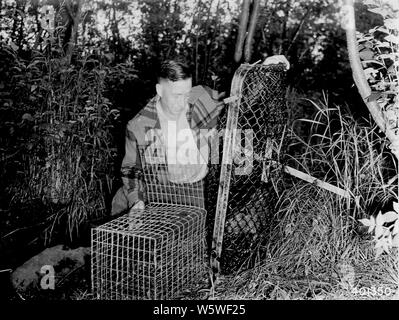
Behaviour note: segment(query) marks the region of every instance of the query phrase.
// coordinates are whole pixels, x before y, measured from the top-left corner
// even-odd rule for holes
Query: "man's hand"
[[[134,229],[134,227],[139,228],[143,223],[143,221],[139,219],[141,215],[134,211],[137,210],[143,210],[145,209],[145,205],[143,201],[139,200],[133,205],[128,214],[130,219],[129,227],[128,228],[130,231]]]
[[[145,209],[145,205],[143,201],[139,200],[141,201],[136,202],[132,207],[129,212],[130,213],[134,210],[143,210]]]
[[[288,70],[290,69],[290,64],[289,62],[284,55],[275,55],[273,56],[267,57],[263,63],[263,65],[269,65],[283,63],[285,66],[287,71]]]

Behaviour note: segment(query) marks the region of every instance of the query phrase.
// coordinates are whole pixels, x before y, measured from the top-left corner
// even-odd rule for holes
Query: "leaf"
[[[389,253],[389,247],[392,241],[386,240],[387,241],[383,241],[383,246],[382,246],[384,251],[387,253]]]
[[[369,219],[363,218],[365,219],[360,219],[359,222],[361,222],[363,225],[368,227],[373,225],[373,223],[371,219]]]
[[[373,48],[373,43],[369,41],[367,41],[362,45],[366,48]]]
[[[379,27],[375,27],[373,33],[377,31],[380,32],[388,34],[390,34],[388,29],[386,27],[382,26],[377,26]]]
[[[394,223],[394,227],[392,233],[392,234],[396,235],[394,234],[399,234],[399,220],[396,220],[395,225]]]
[[[366,50],[362,50],[359,54],[360,58],[363,60],[370,60],[374,57],[374,53],[373,51],[369,49],[364,49]]]
[[[399,216],[399,214],[393,211],[390,211],[388,212],[383,215],[384,221],[385,223],[389,223],[393,222],[397,220]]]
[[[12,49],[12,50],[17,51],[18,51],[18,46],[12,41],[10,41],[10,45]]]
[[[375,228],[375,235],[378,240],[383,234],[383,228],[382,226],[377,224]]]
[[[383,13],[381,9],[377,7],[378,8],[368,8],[368,11],[378,14],[383,15]]]
[[[380,211],[377,216],[376,219],[376,225],[378,226],[382,226],[384,223],[383,215],[382,215],[381,211]]]
[[[374,8],[370,9],[369,7],[368,11],[378,14],[384,17],[385,18],[389,13],[390,12],[386,10],[381,8],[382,7],[376,7],[378,8]]]
[[[369,35],[368,36],[362,35],[363,36],[359,37],[358,42],[359,44],[363,45],[364,42],[367,41],[374,40],[374,37]],[[363,46],[363,47],[364,48],[366,46]]]
[[[395,44],[399,44],[399,36],[396,36],[391,34],[391,35],[386,36],[385,39],[385,40]]]
[[[365,69],[364,72],[367,80],[373,78],[374,78],[375,75],[378,74],[378,71],[373,68],[370,67],[370,68]]]
[[[374,238],[375,243],[374,248],[376,249],[381,248],[383,244],[382,245],[382,241],[377,239],[378,238]]]
[[[381,48],[389,48],[392,46],[388,43],[390,42],[383,41],[385,42],[381,42],[376,45],[376,47]]]
[[[372,233],[375,227],[374,223],[373,225],[369,226],[368,233]]]
[[[376,258],[378,258],[383,252],[383,248],[381,247],[380,247],[376,249]]]
[[[384,64],[378,61],[373,59],[374,60],[366,60],[362,61],[362,63],[363,67],[367,67],[367,64],[372,63],[377,64],[382,66],[386,66]]]
[[[397,202],[393,202],[393,208],[395,211],[395,212],[399,213],[399,203]]]
[[[361,44],[358,45],[358,50],[359,52],[363,50],[363,49],[366,47]],[[358,40],[359,42],[360,44],[360,39]]]
[[[27,113],[25,113],[24,115],[23,113],[22,120],[30,121],[34,121],[34,119],[31,114]]]
[[[363,4],[369,7],[374,7],[378,6],[376,1],[374,0],[364,0]]]
[[[31,68],[40,63],[44,63],[46,62],[40,59],[36,59],[27,66],[28,69]]]
[[[376,101],[382,97],[383,95],[382,93],[377,91],[374,91],[370,94],[371,95],[366,98],[368,102],[371,102]]]
[[[378,56],[378,58],[383,59],[391,59],[393,61],[395,60],[395,56],[397,55],[394,54],[382,54]]]
[[[390,19],[385,19],[384,21],[384,25],[388,28],[394,30],[398,28],[399,24],[399,18],[392,18]]]
[[[393,239],[392,242],[392,246],[395,247],[399,247],[399,234],[396,234]]]

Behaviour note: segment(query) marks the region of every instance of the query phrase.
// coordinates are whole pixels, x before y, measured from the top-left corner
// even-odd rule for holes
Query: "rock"
[[[46,249],[39,254],[33,257],[15,270],[11,275],[11,281],[14,288],[17,292],[22,293],[28,291],[41,289],[41,281],[44,275],[50,275],[49,270],[54,270],[54,288],[68,275],[74,271],[84,266],[86,261],[90,254],[90,247],[82,247],[75,249],[69,249],[65,248],[61,245],[56,245],[58,246]]]

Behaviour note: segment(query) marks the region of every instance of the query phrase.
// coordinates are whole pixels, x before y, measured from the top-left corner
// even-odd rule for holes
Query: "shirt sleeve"
[[[121,173],[123,184],[123,190],[128,202],[129,209],[137,202],[140,201],[144,201],[145,187],[142,168],[139,151],[137,140],[132,130],[131,131],[128,124],[126,130],[125,151],[125,155],[122,162],[121,169]]]
[[[192,88],[192,90],[190,93],[189,103],[193,104],[193,116],[192,114],[194,125],[198,128],[206,128],[211,129],[216,126],[218,117],[224,105],[218,99],[218,92],[206,86],[197,86]]]

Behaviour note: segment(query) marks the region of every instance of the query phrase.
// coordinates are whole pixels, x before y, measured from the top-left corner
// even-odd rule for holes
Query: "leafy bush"
[[[73,64],[68,64],[64,59],[47,54],[36,54],[29,63],[13,58],[18,67],[17,72],[9,75],[11,82],[19,84],[19,94],[10,92],[14,102],[13,106],[19,113],[23,112],[22,123],[27,129],[22,128],[15,116],[10,115],[13,125],[18,125],[17,134],[21,142],[17,147],[21,155],[21,166],[25,172],[23,179],[11,181],[14,201],[23,202],[32,199],[41,199],[43,203],[49,206],[57,205],[59,209],[52,218],[52,224],[48,229],[50,235],[57,222],[67,222],[67,230],[71,239],[78,235],[79,227],[90,219],[105,214],[112,187],[112,177],[116,150],[112,134],[113,122],[120,113],[112,107],[110,101],[104,96],[106,76],[110,73],[110,68],[98,62],[94,68],[89,57],[79,59]],[[12,48],[2,49],[12,56]],[[4,139],[10,140],[10,135]]]
[[[382,1],[378,0],[368,0],[363,3],[368,6],[368,10],[383,17],[383,25],[374,27],[366,33],[358,32],[358,38],[359,52],[367,79],[373,91],[369,99],[371,101],[377,101],[388,119],[389,125],[393,128],[398,128],[399,90],[399,12],[399,7],[395,1],[388,0]]]

